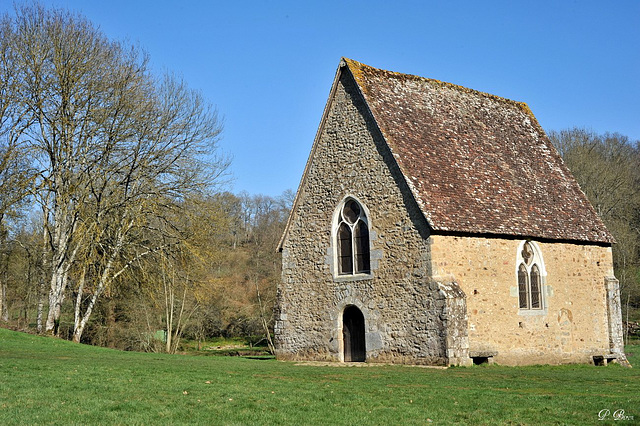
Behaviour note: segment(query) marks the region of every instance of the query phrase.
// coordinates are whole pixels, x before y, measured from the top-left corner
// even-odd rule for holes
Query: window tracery
[[[542,293],[543,278],[542,269],[543,271],[542,257],[538,249],[533,246],[531,242],[527,241],[522,246],[518,257],[517,276],[518,285],[519,307],[522,310],[534,310],[543,309],[543,291]]]
[[[367,217],[362,207],[356,200],[349,198],[344,203],[340,211],[338,219],[338,224],[336,232],[337,259],[339,275],[347,275],[366,274],[370,273],[369,227]]]

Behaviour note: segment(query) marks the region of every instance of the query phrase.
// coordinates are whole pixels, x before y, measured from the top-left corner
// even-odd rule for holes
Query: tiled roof
[[[436,231],[522,236],[526,237],[608,243],[615,241],[609,233],[526,104],[513,101],[440,81],[378,69],[344,58],[342,63],[352,74],[373,116],[430,226]]]

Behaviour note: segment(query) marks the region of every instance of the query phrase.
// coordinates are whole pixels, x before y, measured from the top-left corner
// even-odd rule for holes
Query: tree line
[[[150,69],[148,56],[138,48],[110,40],[83,16],[37,5],[17,6],[14,14],[0,17],[0,322],[17,328],[60,336],[77,341],[125,349],[175,352],[184,336],[200,341],[213,336],[258,336],[270,344],[275,296],[281,265],[275,249],[294,199],[291,190],[278,197],[223,192],[230,162],[217,148],[222,126],[216,111],[201,95],[172,74],[157,76]],[[613,246],[615,274],[620,280],[625,315],[640,307],[640,144],[618,134],[597,134],[580,128],[549,132],[549,136],[618,243]]]
[[[285,223],[293,196],[289,191],[278,197],[223,192],[230,161],[217,150],[222,126],[214,107],[173,74],[157,75],[150,70],[148,57],[140,48],[110,40],[85,17],[60,9],[48,9],[36,3],[16,7],[14,15],[2,15],[0,24],[0,321],[15,327],[60,336],[71,340],[127,349],[176,351],[183,335],[198,339],[218,335],[264,336],[269,344],[273,305],[280,266],[274,246]]]
[[[624,319],[636,321],[640,320],[638,312],[640,308],[640,141],[634,141],[623,135],[616,133],[608,133],[600,134],[583,128],[574,128],[565,130],[548,132],[548,136],[577,180],[580,186],[616,240],[613,246],[614,272],[620,283]]]

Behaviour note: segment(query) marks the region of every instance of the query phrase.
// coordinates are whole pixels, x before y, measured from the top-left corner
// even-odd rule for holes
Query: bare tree
[[[49,283],[49,310],[45,326],[47,332],[56,333],[67,288],[71,284],[75,291],[75,318],[73,340],[79,341],[100,295],[137,259],[159,249],[145,243],[143,230],[151,231],[154,220],[161,220],[186,195],[217,181],[229,163],[213,154],[221,128],[215,110],[180,80],[170,76],[158,80],[151,75],[147,67],[147,57],[137,49],[109,40],[84,17],[61,10],[48,10],[37,4],[18,8],[14,19],[5,31],[12,29],[13,68],[18,80],[15,97],[27,124],[22,139],[28,146],[38,168],[36,199],[42,204],[48,253]]]
[[[10,20],[4,16],[0,21],[0,252],[7,252],[7,240],[8,236],[7,219],[16,215],[27,194],[31,176],[30,166],[19,143],[20,138],[28,124],[24,113],[19,106],[16,95],[20,83],[14,70],[15,56],[15,50],[12,45],[15,37]],[[0,320],[8,321],[7,283],[5,270],[0,279]]]
[[[599,134],[583,129],[573,129],[549,132],[549,136],[592,204],[616,239],[613,249],[615,272],[620,282],[623,299],[632,300],[631,306],[640,304],[640,147],[640,141],[632,142],[628,137],[615,133]]]
[[[227,161],[219,159],[214,163],[205,163],[199,159],[208,153],[219,132],[215,115],[208,110],[199,95],[188,90],[185,85],[169,78],[164,81],[155,97],[149,99],[158,101],[149,105],[156,120],[150,125],[146,123],[133,140],[122,144],[121,151],[129,155],[116,155],[109,168],[100,172],[100,179],[89,179],[90,196],[84,206],[88,219],[82,223],[89,226],[83,234],[92,236],[92,243],[101,257],[99,277],[95,280],[90,299],[82,318],[76,315],[74,340],[79,340],[97,299],[107,286],[136,260],[178,241],[181,235],[175,232],[172,237],[161,244],[150,244],[149,233],[165,234],[177,216],[175,212],[183,208],[182,201],[189,193],[196,192],[217,181],[227,166]],[[76,309],[81,302],[82,287],[78,287]]]

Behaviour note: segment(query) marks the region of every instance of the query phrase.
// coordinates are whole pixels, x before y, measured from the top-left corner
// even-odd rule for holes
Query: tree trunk
[[[176,353],[180,340],[183,326],[183,318],[186,299],[187,288],[185,284],[181,303],[180,312],[178,316],[178,321],[174,331],[174,335],[172,341],[171,353],[173,354]]]
[[[80,319],[77,326],[74,328],[73,339],[72,337],[73,342],[80,343],[82,335],[88,321],[91,315],[96,302],[102,290],[99,286],[94,292],[92,296],[85,312]]]
[[[165,349],[167,353],[171,353],[172,342],[173,322],[173,313],[174,293],[172,284],[168,284],[164,267],[164,261],[163,263],[162,272],[165,300],[166,329],[166,336]]]
[[[81,311],[83,292],[85,283],[86,273],[86,265],[79,280],[74,310],[74,342],[75,340],[75,332],[79,329],[81,320]]]
[[[259,306],[261,321],[267,342],[269,351],[271,354],[275,354],[275,347],[273,342],[271,336],[266,317],[262,300],[259,289],[259,283],[257,277],[254,277],[254,282],[256,290],[256,294]]]
[[[84,330],[99,297],[105,289],[107,285],[126,269],[126,266],[115,274],[112,275],[113,264],[118,257],[122,248],[123,236],[119,235],[118,241],[111,254],[100,276],[100,279],[94,291],[89,303],[80,320],[74,328],[73,341],[79,343]],[[80,312],[79,302],[77,299],[76,311]],[[83,274],[82,282],[84,282],[84,272]]]
[[[48,247],[48,207],[43,206],[43,223],[44,221],[42,240],[42,251],[41,255],[42,269],[39,275],[37,314],[36,322],[38,334],[43,332],[43,313],[46,296],[46,282],[48,263],[48,256],[49,252]]]
[[[4,322],[8,322],[9,318],[7,298],[7,291],[8,271],[11,251],[8,247],[7,241],[7,233],[3,224],[0,232],[2,232],[1,239],[2,237],[2,256],[0,292],[0,320]],[[0,224],[2,224],[2,215],[0,215]]]
[[[112,348],[116,348],[115,328],[116,326],[115,302],[111,297],[107,297],[106,330],[106,343],[107,347]]]
[[[0,309],[1,313],[0,318],[3,322],[8,322],[9,320],[8,308],[7,301],[7,290],[6,279],[2,280],[1,288],[1,292]]]
[[[49,311],[45,328],[45,331],[54,335],[58,335],[58,330],[60,319],[62,305],[64,301],[68,279],[68,275],[76,257],[79,248],[82,244],[82,237],[76,238],[75,247],[71,248],[77,225],[77,213],[72,210],[76,207],[70,206],[70,212],[63,211],[59,208],[54,212],[55,217],[52,247],[53,255],[51,277],[51,284],[49,294]]]
[[[68,253],[71,237],[73,233],[73,224],[74,220],[58,210],[55,213],[55,217],[52,247],[53,254],[49,296],[49,310],[45,327],[45,331],[54,335],[58,335],[58,330],[62,305],[64,301],[68,274],[70,268],[75,256],[76,251]]]
[[[59,331],[59,324],[62,306],[65,296],[67,277],[62,271],[55,271],[51,278],[51,287],[49,293],[49,310],[45,327],[45,332],[50,333],[57,336]]]
[[[37,310],[36,325],[38,333],[42,333],[43,329],[43,315],[44,305],[46,297],[46,289],[44,277],[43,275],[39,280],[40,282],[38,289],[38,299]]]

